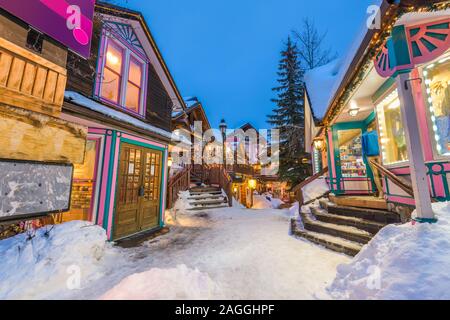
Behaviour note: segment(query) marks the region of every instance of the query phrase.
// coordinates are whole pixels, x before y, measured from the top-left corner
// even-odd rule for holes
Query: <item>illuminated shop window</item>
[[[342,177],[349,177],[347,178],[356,177],[366,177],[366,168],[363,157],[362,148],[362,131],[359,129],[352,129],[350,130],[343,130],[338,132],[338,137],[340,157]]]
[[[95,185],[95,170],[97,150],[97,142],[93,140],[88,140],[86,144],[85,155],[83,164],[74,164],[74,171],[72,191],[71,202],[71,210],[68,212],[63,214],[62,219],[63,222],[78,220],[91,220],[91,212],[93,201],[93,197]]]
[[[385,98],[382,102],[377,105],[377,110],[379,130],[383,162],[386,165],[399,163],[408,161],[408,158],[405,133],[401,115],[400,102],[398,95],[398,91],[395,90]]]
[[[439,155],[450,155],[450,56],[449,56],[431,64],[424,69],[423,73],[425,81],[426,93],[426,98],[428,103],[432,126],[433,133],[432,137],[436,146],[436,149]]]

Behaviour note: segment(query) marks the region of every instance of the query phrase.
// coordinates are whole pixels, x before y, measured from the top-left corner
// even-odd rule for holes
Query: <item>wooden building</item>
[[[315,150],[313,154],[316,174],[327,166],[329,171],[328,178],[331,192],[337,196],[366,195],[383,195],[383,206],[400,213],[410,212],[416,207],[420,221],[435,221],[430,202],[430,197],[436,201],[450,201],[450,139],[449,134],[450,86],[450,14],[448,1],[418,1],[410,0],[393,4],[383,1],[381,12],[381,29],[368,30],[356,43],[354,49],[346,59],[334,63],[339,65],[332,74],[335,82],[322,95],[327,96],[326,103],[322,105],[313,99],[312,107],[319,110],[323,117],[319,128],[315,128],[315,138],[310,141]],[[313,92],[315,86],[323,88],[324,79],[306,83]],[[379,146],[378,156],[371,153],[368,143]],[[381,175],[381,184],[377,181]],[[335,66],[328,66],[332,71]]]
[[[67,77],[67,61],[68,51],[67,47],[33,28],[25,21],[20,19],[2,7],[0,11],[0,195],[0,220],[8,223],[46,216],[51,213],[67,210],[70,205],[70,183],[72,172],[72,165],[83,163],[87,134],[87,126],[64,119],[61,116]]]
[[[166,193],[168,170],[168,148],[171,140],[172,112],[174,108],[185,108],[182,98],[141,13],[116,6],[98,2],[95,8],[94,28],[91,56],[88,62],[69,52],[67,61],[68,79],[63,108],[62,118],[88,128],[86,150],[83,164],[75,166],[71,211],[63,215],[63,220],[83,219],[93,221],[106,229],[109,239],[115,240],[146,231],[162,228],[166,203]]]

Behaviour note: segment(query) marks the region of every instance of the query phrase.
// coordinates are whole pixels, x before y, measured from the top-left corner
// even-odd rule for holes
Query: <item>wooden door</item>
[[[122,238],[158,226],[160,206],[159,202],[161,190],[161,178],[162,152],[129,144],[121,144],[118,185],[114,233],[114,239]]]
[[[140,224],[142,230],[150,229],[158,226],[159,222],[160,203],[161,183],[161,178],[162,152],[149,149],[144,151],[143,166],[143,178],[141,204],[141,219]]]

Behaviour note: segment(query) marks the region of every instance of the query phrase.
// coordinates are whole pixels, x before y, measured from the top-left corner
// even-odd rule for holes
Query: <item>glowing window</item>
[[[425,93],[429,109],[429,113],[431,120],[433,132],[432,139],[432,143],[436,144],[436,149],[439,155],[450,155],[450,56],[448,56],[426,67],[423,72],[425,81],[426,93]]]
[[[140,58],[137,53],[116,39],[107,37],[104,56],[103,70],[101,72],[101,80],[99,93],[100,97],[118,106],[137,114],[144,115],[145,79],[147,66],[143,59]]]
[[[401,115],[400,102],[398,95],[398,91],[396,89],[377,105],[377,110],[379,131],[382,153],[383,163],[387,165],[403,162],[408,160],[408,158],[405,133]]]

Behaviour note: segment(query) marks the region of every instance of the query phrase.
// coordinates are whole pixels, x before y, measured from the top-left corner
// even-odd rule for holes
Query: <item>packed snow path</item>
[[[202,211],[189,211],[180,206],[176,218],[168,213],[168,225],[171,229],[170,233],[146,242],[138,247],[127,249],[113,246],[106,242],[106,234],[102,228],[87,222],[72,222],[56,226],[46,235],[45,228],[38,231],[32,240],[27,240],[26,233],[0,242],[0,299],[317,299],[329,299],[325,289],[335,279],[337,264],[350,262],[350,258],[289,236],[289,210],[264,209],[260,210],[249,210],[235,207]]]
[[[175,297],[170,295],[171,289],[167,286],[158,290],[169,290],[160,298],[213,298],[236,299],[304,299],[327,298],[325,289],[335,277],[337,264],[349,262],[349,258],[291,237],[288,233],[289,219],[287,210],[250,210],[234,208],[229,208],[195,213],[191,215],[178,214],[170,233],[134,249],[123,249],[123,254],[128,256],[128,261],[121,267],[116,268],[92,286],[80,292],[79,297],[97,299],[128,275],[143,272],[153,268],[172,269],[184,264],[190,269],[196,269],[208,275],[217,286],[219,290],[211,290],[209,296],[195,294]],[[136,292],[136,288],[129,288],[124,284],[103,297],[106,298],[128,298],[126,291],[130,290],[130,298],[155,298],[154,294]],[[145,275],[141,275],[139,282],[146,281]],[[146,283],[151,286],[153,281],[160,281],[152,279]],[[183,282],[185,279],[174,279],[175,282]]]

